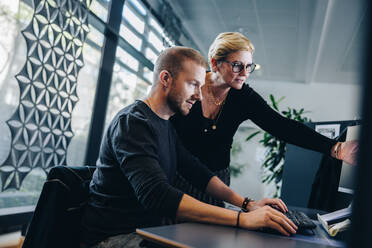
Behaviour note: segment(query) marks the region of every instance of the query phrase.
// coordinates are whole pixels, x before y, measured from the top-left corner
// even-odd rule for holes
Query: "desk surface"
[[[24,225],[28,224],[31,219],[34,212],[35,206],[21,206],[23,207],[18,207],[4,208],[0,209],[0,232],[1,230],[2,229],[6,229],[13,226]]]
[[[295,248],[299,247],[304,248],[312,248],[345,247],[344,243],[329,238],[328,234],[318,225],[314,232],[315,236],[307,236],[299,234],[289,237],[284,236],[277,234],[272,234],[255,231],[251,231],[233,227],[206,224],[196,223],[183,223],[183,224],[137,229],[137,233],[146,239],[152,242],[158,243],[167,247],[195,247],[206,248],[211,247],[215,248],[238,247],[250,247],[254,248],[273,247],[277,248],[288,247]]]

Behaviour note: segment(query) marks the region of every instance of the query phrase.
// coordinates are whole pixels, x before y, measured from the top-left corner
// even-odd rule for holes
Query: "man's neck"
[[[167,120],[175,113],[170,109],[165,97],[159,95],[154,93],[150,93],[149,95],[144,101],[149,107],[152,111],[162,119]]]

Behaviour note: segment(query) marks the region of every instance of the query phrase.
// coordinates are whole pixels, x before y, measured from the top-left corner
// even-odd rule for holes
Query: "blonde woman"
[[[172,121],[181,139],[186,147],[215,173],[225,184],[230,185],[230,151],[234,135],[242,122],[249,119],[266,131],[286,142],[327,154],[355,165],[355,156],[359,145],[355,142],[347,142],[341,143],[319,134],[301,123],[285,118],[272,109],[259,94],[252,89],[245,81],[254,71],[256,66],[253,59],[254,46],[245,36],[237,32],[220,33],[210,47],[208,55],[208,60],[211,71],[206,74],[205,83],[202,87],[202,100],[194,104],[189,114],[185,116],[178,114],[173,117]],[[209,195],[196,189],[179,175],[176,182],[178,188],[202,201],[219,206],[223,206],[222,202],[214,199]]]

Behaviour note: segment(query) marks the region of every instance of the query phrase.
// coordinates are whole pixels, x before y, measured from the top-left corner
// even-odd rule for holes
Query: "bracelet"
[[[336,159],[339,159],[339,157],[338,157],[342,142],[341,144],[341,142],[337,142],[334,150],[334,155]]]
[[[239,228],[239,223],[240,215],[242,212],[242,210],[239,210],[237,217],[236,227]]]
[[[247,206],[249,203],[249,202],[253,201],[253,200],[247,197],[245,197],[242,205],[241,208],[244,212],[247,212],[248,211]]]

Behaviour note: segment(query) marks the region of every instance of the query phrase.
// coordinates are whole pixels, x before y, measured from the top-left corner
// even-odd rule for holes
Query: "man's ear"
[[[159,75],[160,83],[164,86],[162,87],[168,88],[171,84],[173,79],[169,71],[165,70],[162,70]]]

